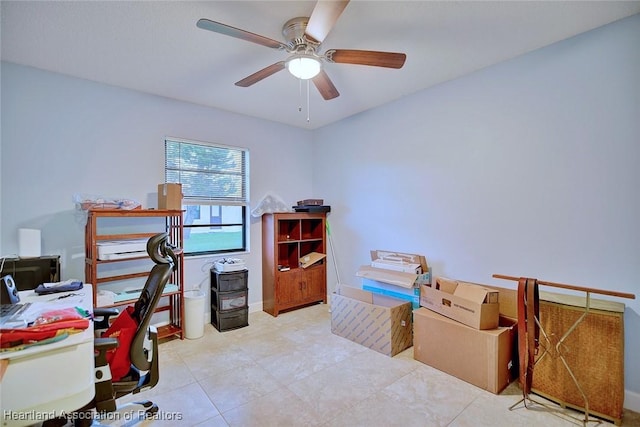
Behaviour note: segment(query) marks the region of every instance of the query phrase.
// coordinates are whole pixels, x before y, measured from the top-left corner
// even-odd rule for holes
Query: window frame
[[[185,257],[220,255],[235,253],[248,252],[250,223],[249,218],[249,152],[247,148],[202,141],[190,140],[168,136],[164,138],[165,154],[165,182],[175,182],[183,184],[183,194],[182,207],[186,216],[187,206],[211,206],[213,210],[217,206],[222,214],[225,206],[235,206],[241,208],[241,222],[236,221],[216,223],[211,222],[196,224],[186,224],[186,217],[182,226],[187,230],[208,227],[241,227],[241,247],[217,250],[196,251],[188,252],[185,247]],[[200,168],[191,168],[183,165],[184,159],[181,152],[176,156],[171,156],[169,145],[178,144],[179,148],[186,146],[200,146],[211,149],[211,158],[215,157],[215,151],[226,150],[235,155],[240,157],[240,165],[234,165],[239,171],[230,171],[222,167],[204,170]],[[190,187],[181,174],[188,172],[192,176],[212,179],[214,175],[220,176],[239,177],[240,197],[236,194],[229,197],[224,196],[224,189],[214,187],[212,191],[215,195],[204,197],[190,193]],[[209,216],[209,222],[213,218]],[[197,191],[202,191],[200,187]]]

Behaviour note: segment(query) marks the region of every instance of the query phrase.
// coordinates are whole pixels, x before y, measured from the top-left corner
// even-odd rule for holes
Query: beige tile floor
[[[560,426],[583,425],[581,412],[562,409],[555,405],[535,405],[527,409],[521,404],[509,410],[522,397],[515,382],[497,396],[414,360],[412,347],[392,358],[380,354],[331,333],[328,305],[316,305],[273,317],[263,312],[249,313],[249,326],[220,333],[210,325],[206,325],[204,336],[194,340],[173,340],[160,345],[161,379],[157,387],[134,397],[151,399],[161,407],[156,419],[135,423],[142,426],[172,425],[191,426],[322,426],[326,427],[381,426],[449,426],[453,427],[478,426]],[[623,426],[640,425],[640,414],[625,413]],[[588,426],[612,424],[590,417]]]

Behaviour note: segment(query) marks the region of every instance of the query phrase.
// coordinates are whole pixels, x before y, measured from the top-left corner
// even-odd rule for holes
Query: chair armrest
[[[119,315],[119,310],[115,308],[107,308],[97,307],[99,308],[94,308],[93,312],[94,318],[94,329],[108,329],[111,317]]]
[[[97,351],[107,351],[111,349],[116,348],[119,346],[119,342],[117,338],[95,338],[94,341],[94,349]]]
[[[133,355],[132,362],[136,360],[138,364],[137,366],[142,368],[145,371],[147,371],[144,381],[140,382],[136,390],[134,393],[145,391],[154,387],[158,384],[159,378],[158,345],[158,337],[157,328],[152,325],[147,328],[146,334],[149,341],[148,343],[151,347],[141,354]]]
[[[102,366],[106,366],[108,363],[106,359],[106,353],[110,350],[118,347],[119,343],[118,339],[114,338],[95,338],[94,341],[95,363],[95,367]]]
[[[112,381],[110,368],[106,359],[107,351],[119,347],[119,342],[117,338],[95,338],[94,340],[95,388],[94,402],[96,410],[100,413],[114,412],[117,408],[115,399],[115,395]]]

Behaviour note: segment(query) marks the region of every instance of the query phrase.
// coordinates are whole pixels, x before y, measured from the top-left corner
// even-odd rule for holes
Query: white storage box
[[[214,262],[214,267],[215,271],[220,272],[231,272],[244,270],[246,268],[245,261],[241,259],[233,258],[223,258],[225,259],[218,260]]]
[[[422,261],[424,257],[418,255],[376,250],[371,252],[371,266],[377,268],[408,273],[421,274],[428,271],[423,271]],[[428,269],[425,258],[424,263],[424,268]]]
[[[97,245],[98,249],[98,260],[110,260],[123,258],[127,258],[146,255],[146,249],[147,239],[142,239],[138,240],[132,240],[110,241],[99,242]]]

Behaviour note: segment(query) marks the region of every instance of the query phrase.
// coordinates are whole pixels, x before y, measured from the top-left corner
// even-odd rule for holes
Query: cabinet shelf
[[[127,274],[115,275],[107,277],[95,277],[93,281],[95,285],[116,281],[121,281],[138,278],[143,278],[148,277],[149,272],[141,272],[137,273],[131,273]]]
[[[88,211],[88,216],[85,235],[85,282],[93,284],[93,293],[94,306],[98,307],[97,296],[98,290],[118,290],[118,286],[135,283],[141,289],[153,265],[146,253],[112,259],[98,259],[98,246],[99,242],[147,239],[161,232],[168,232],[170,243],[179,248],[183,246],[183,212],[179,210],[161,210],[151,209],[119,210],[97,209]],[[178,262],[170,280],[174,287],[164,293],[155,313],[168,312],[169,324],[158,328],[159,337],[164,338],[172,336],[184,337],[182,314],[184,310],[184,274],[183,269],[184,255],[181,250],[176,251]],[[137,301],[138,293],[126,299],[117,301],[113,304],[103,305],[99,307],[119,307],[133,304]],[[113,270],[119,268],[125,269],[125,272],[106,274],[107,269]]]
[[[103,264],[116,263],[126,261],[134,261],[148,258],[148,256],[146,255],[139,255],[141,256],[112,259],[107,259],[103,260],[99,259],[92,260],[94,259],[87,259],[87,263]]]
[[[314,238],[312,239],[303,239],[295,240],[281,241],[277,242],[278,245],[282,245],[286,244],[297,243],[314,242],[323,243],[323,239]]]
[[[96,239],[103,241],[112,240],[129,240],[144,239],[152,237],[155,233],[128,233],[124,234],[100,234],[96,235]]]
[[[162,339],[174,336],[183,336],[183,332],[182,327],[172,324],[168,324],[157,327],[157,330],[159,339]]]
[[[127,305],[134,304],[137,300],[139,296],[139,291],[134,298],[132,295],[132,299],[120,300],[113,304],[106,305],[102,305],[101,308],[119,307],[123,305]],[[162,297],[169,297],[175,295],[180,295],[182,291],[180,290],[175,290],[168,292],[163,292]],[[158,312],[162,311],[166,311],[167,307],[163,306],[164,307],[159,307],[156,311]]]

